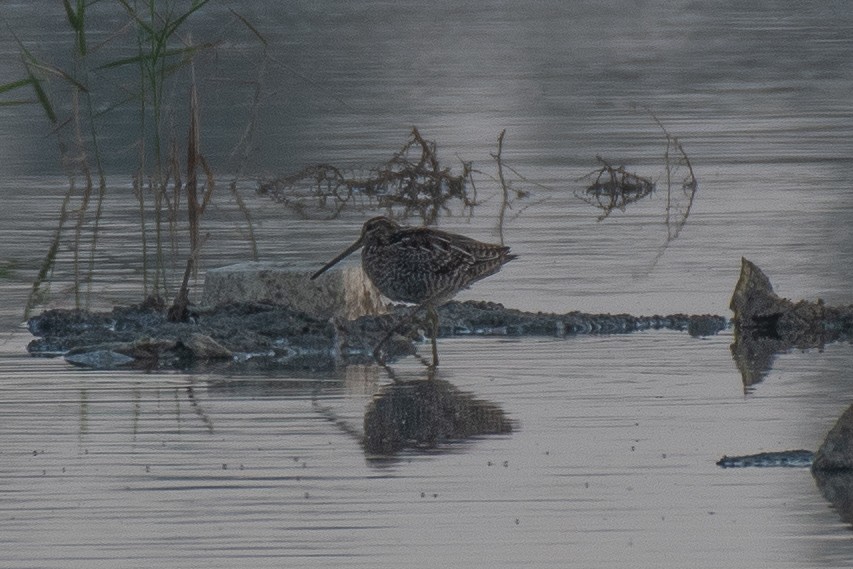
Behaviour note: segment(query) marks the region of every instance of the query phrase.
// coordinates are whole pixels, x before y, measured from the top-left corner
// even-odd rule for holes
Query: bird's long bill
[[[315,279],[362,246],[362,239],[359,239],[351,245],[311,276],[311,280]]]

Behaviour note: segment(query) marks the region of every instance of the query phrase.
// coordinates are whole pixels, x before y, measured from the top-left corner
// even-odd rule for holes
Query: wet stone
[[[826,471],[839,470],[853,471],[853,406],[850,406],[839,418],[825,438],[823,443],[816,454],[813,469]]]
[[[207,270],[201,304],[208,306],[239,303],[261,303],[279,306],[325,318],[336,316],[352,319],[367,314],[379,314],[385,312],[384,305],[378,292],[366,277],[360,267],[331,271],[314,280],[310,280],[311,273],[293,271],[287,264],[267,262],[247,262]]]
[[[99,369],[111,369],[126,366],[132,364],[135,360],[134,358],[112,350],[104,349],[93,349],[89,351],[70,353],[65,355],[65,360],[70,363],[78,366]]]

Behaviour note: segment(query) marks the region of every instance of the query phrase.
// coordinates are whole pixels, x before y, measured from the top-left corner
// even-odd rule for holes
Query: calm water
[[[0,263],[12,263],[0,286],[0,567],[233,567],[237,566],[494,567],[848,567],[853,561],[853,536],[804,469],[722,470],[713,464],[721,455],[816,447],[850,403],[850,344],[780,355],[766,380],[746,395],[729,352],[730,333],[700,340],[672,332],[566,339],[475,339],[442,341],[440,379],[502,409],[515,423],[510,434],[480,437],[426,452],[406,451],[387,461],[370,460],[357,441],[367,406],[389,377],[380,369],[343,370],[329,377],[83,371],[24,353],[30,335],[18,326],[29,285],[50,242],[65,185],[48,129],[35,107],[0,106]],[[497,190],[491,158],[499,131],[507,129],[503,157],[531,182],[513,182],[533,194],[514,208],[503,236],[520,258],[460,298],[489,299],[526,310],[727,314],[742,255],[764,268],[781,296],[853,303],[853,203],[849,172],[853,166],[853,10],[842,1],[808,9],[791,1],[746,8],[739,2],[570,3],[273,2],[238,8],[268,38],[271,61],[263,85],[250,176],[286,173],[320,161],[367,169],[401,147],[412,125],[439,144],[439,157],[456,170],[460,159],[475,161],[482,203],[475,218],[445,217],[441,226],[486,240],[496,240]],[[634,105],[651,108],[690,155],[700,186],[686,226],[664,252],[666,192],[598,223],[597,211],[572,196],[599,155],[647,176],[661,177],[664,140],[654,122]],[[192,37],[224,33],[234,44],[198,62],[206,155],[226,180],[238,161],[228,155],[246,122],[255,45],[228,11],[226,2],[199,14]],[[130,172],[134,163],[133,117],[118,111],[105,114],[101,126],[109,184],[92,306],[135,300],[140,279]],[[253,192],[251,179],[240,185],[255,219],[260,258],[314,269],[352,240],[368,212],[350,212],[333,223],[302,220]],[[224,189],[206,216],[205,267],[243,260],[249,255],[240,215]],[[10,2],[0,15],[36,54],[61,62],[65,35],[52,33],[64,14],[60,2],[35,17],[33,4]],[[69,305],[70,249],[62,245],[50,304]],[[21,77],[17,44],[7,35],[0,39],[2,77]],[[420,364],[410,359],[394,367],[407,380],[425,376]],[[105,31],[123,21],[104,17]]]

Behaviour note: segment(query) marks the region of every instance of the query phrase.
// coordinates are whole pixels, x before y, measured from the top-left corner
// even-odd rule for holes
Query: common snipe
[[[425,307],[433,326],[432,342],[433,366],[438,364],[436,341],[438,318],[435,308],[451,299],[455,294],[479,280],[498,272],[504,264],[515,258],[506,246],[481,242],[461,235],[424,227],[405,227],[384,216],[369,219],[364,225],[359,239],[314,274],[312,280],[361,247],[363,268],[370,280],[383,295],[395,301],[419,304],[415,312]],[[386,341],[386,337],[377,349]]]

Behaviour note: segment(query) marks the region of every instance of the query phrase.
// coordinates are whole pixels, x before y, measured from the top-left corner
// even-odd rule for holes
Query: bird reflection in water
[[[407,449],[431,450],[448,443],[459,442],[474,436],[512,433],[513,427],[512,422],[498,405],[477,398],[472,394],[461,391],[447,381],[431,377],[432,381],[416,380],[404,381],[396,380],[376,393],[365,411],[362,445],[369,458],[387,457]]]
[[[344,383],[334,383],[336,389],[345,389],[357,397],[373,393],[364,411],[362,424],[355,423],[347,413],[341,413],[328,403],[339,398],[326,399],[320,396],[325,382],[316,383],[300,381],[213,381],[208,384],[208,392],[225,398],[244,397],[296,397],[301,399],[311,392],[313,410],[341,431],[361,445],[367,457],[376,464],[405,450],[426,451],[442,450],[453,444],[478,436],[509,434],[514,430],[515,424],[498,404],[477,398],[474,394],[460,390],[449,382],[435,377],[436,371],[431,365],[422,371],[425,375],[415,378],[400,379],[390,366],[352,366],[355,381],[347,387]],[[393,382],[376,389],[375,382],[381,368]]]

